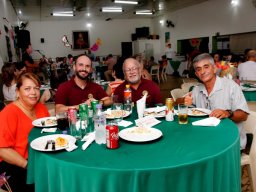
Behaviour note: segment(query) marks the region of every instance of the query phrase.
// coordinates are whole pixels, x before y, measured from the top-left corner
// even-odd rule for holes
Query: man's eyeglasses
[[[129,73],[135,71],[137,71],[139,67],[131,67],[133,68],[125,69],[124,72]]]

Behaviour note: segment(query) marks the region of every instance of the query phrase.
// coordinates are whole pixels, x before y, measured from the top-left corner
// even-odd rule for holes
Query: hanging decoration
[[[90,50],[95,52],[96,51],[100,48],[99,47],[102,43],[101,39],[99,38],[98,37],[96,41],[94,45],[93,43],[93,45],[90,49]]]

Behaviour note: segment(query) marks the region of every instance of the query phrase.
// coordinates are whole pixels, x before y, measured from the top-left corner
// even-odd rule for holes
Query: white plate
[[[143,128],[134,127],[130,128],[124,129],[119,132],[119,137],[125,140],[135,142],[143,142],[152,141],[157,139],[161,137],[162,136],[162,132],[160,130],[153,128]]]
[[[57,122],[56,117],[43,117],[45,118],[40,118],[33,121],[32,124],[33,125],[37,127],[48,127],[57,126]],[[45,125],[42,125],[42,121],[46,122],[45,123]],[[51,121],[52,119],[54,122],[53,124]]]
[[[117,117],[113,117],[115,116],[111,114],[112,112],[112,110],[106,110],[108,111],[105,111],[106,117],[106,119],[113,119]],[[122,110],[124,114],[123,113],[123,118],[124,118],[130,115],[131,113],[131,111]],[[113,111],[117,111],[115,110],[113,110]],[[118,111],[120,111],[119,109]]]
[[[252,87],[245,87],[241,86],[243,92],[244,91],[256,91],[256,88]]]
[[[45,149],[45,147],[47,143],[48,140],[52,140],[57,141],[55,140],[59,137],[65,138],[68,142],[69,143],[75,143],[76,141],[76,140],[73,136],[62,134],[56,134],[52,135],[49,135],[43,136],[33,140],[30,144],[31,147],[36,150],[41,151],[56,151],[64,149],[68,147],[68,144],[64,146],[61,147],[55,144],[55,150],[52,150],[52,144],[49,144],[48,149]]]
[[[188,111],[188,115],[191,116],[207,116],[212,112],[208,109],[200,108],[189,108]],[[195,111],[196,109],[196,113]]]

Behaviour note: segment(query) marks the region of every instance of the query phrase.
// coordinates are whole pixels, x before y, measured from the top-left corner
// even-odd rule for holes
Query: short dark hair
[[[23,62],[14,62],[15,67],[17,70],[21,70],[22,68],[26,67],[25,63]]]

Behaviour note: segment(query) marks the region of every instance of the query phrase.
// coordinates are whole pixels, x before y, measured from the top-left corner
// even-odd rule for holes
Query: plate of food
[[[56,117],[43,117],[45,118],[40,118],[33,121],[32,124],[33,125],[37,127],[48,127],[57,126],[57,121]]]
[[[73,136],[61,134],[52,134],[54,135],[49,135],[43,136],[33,140],[30,144],[31,147],[36,150],[41,151],[56,151],[61,150],[67,148],[69,143],[75,143],[76,141],[76,140]]]
[[[122,110],[107,110],[105,111],[106,117],[106,119],[113,119],[122,117],[124,118],[130,115],[131,113],[130,111]]]
[[[191,116],[208,116],[211,112],[211,110],[202,108],[189,108],[188,111],[188,115]]]
[[[146,142],[155,140],[159,138],[163,135],[161,131],[155,128],[151,128],[137,127],[131,127],[133,128],[128,128],[124,129],[119,132],[119,137],[127,141],[136,142]]]
[[[165,117],[165,114],[166,106],[162,106],[160,107],[146,108],[144,112],[144,116],[152,115],[156,118],[161,118]]]

